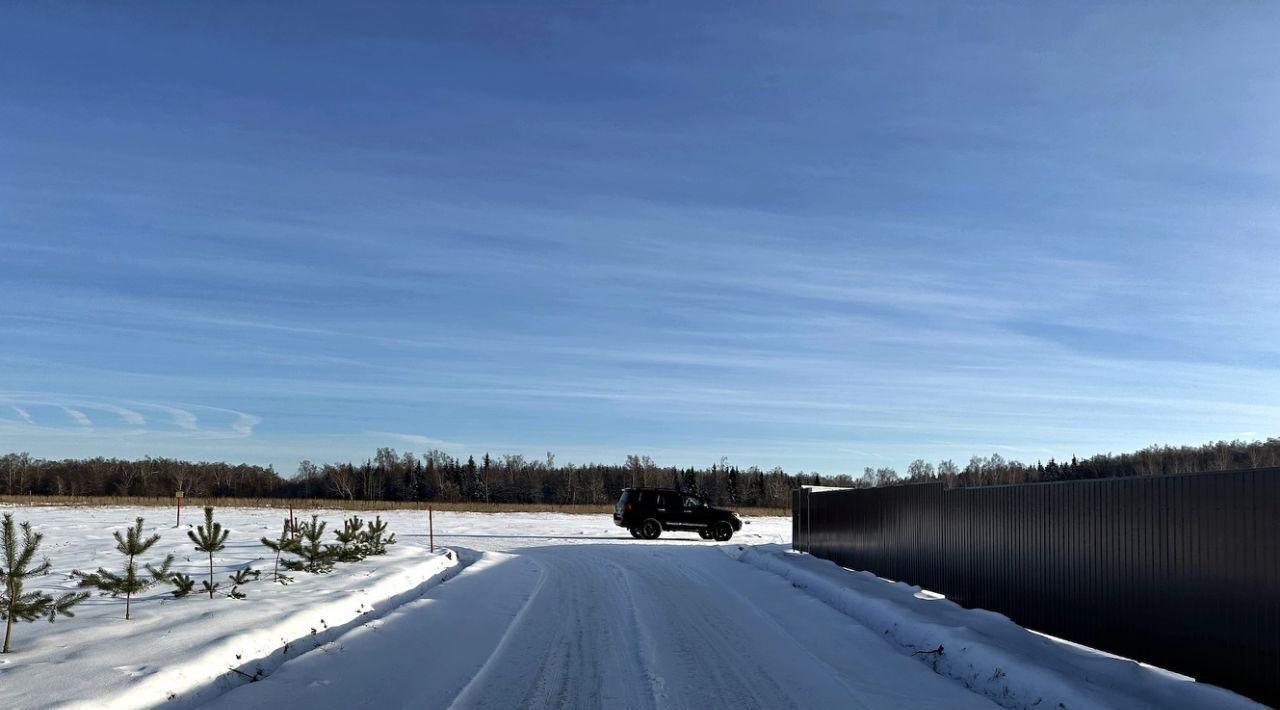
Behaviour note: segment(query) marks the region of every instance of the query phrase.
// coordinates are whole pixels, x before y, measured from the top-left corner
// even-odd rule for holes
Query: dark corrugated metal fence
[[[793,493],[793,548],[857,569],[931,589],[964,606],[998,611],[1029,628],[1177,671],[1277,706],[1280,701],[1280,469],[1253,470],[1146,478],[1106,479],[946,490],[940,483],[826,492],[801,489]]]

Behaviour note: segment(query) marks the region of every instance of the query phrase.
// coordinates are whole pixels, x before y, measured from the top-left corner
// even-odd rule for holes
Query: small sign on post
[[[175,494],[177,505],[177,517],[175,527],[180,527],[181,510],[184,493],[182,490],[177,490]]]

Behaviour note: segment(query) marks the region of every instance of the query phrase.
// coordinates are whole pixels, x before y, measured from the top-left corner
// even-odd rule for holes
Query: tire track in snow
[[[600,574],[598,559],[588,562],[575,555],[540,554],[542,550],[529,550],[527,554],[545,570],[544,582],[514,624],[480,675],[451,706],[451,710],[502,707],[541,708],[588,707],[634,708],[644,710],[656,708],[649,680],[635,642],[636,622],[631,614],[620,614],[616,606],[626,603],[628,591],[619,574]]]

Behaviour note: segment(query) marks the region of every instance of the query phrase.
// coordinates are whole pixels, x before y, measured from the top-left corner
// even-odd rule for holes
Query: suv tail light
[[[628,503],[624,504],[624,510],[631,510],[632,506],[631,503]]]

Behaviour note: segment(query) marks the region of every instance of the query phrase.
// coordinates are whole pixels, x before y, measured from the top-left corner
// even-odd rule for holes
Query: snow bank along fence
[[[1280,468],[1144,478],[1122,478],[955,489],[936,483],[865,489],[801,489],[793,492],[793,549],[940,593],[963,606],[996,611],[1029,628],[1189,675],[1280,707]]]

